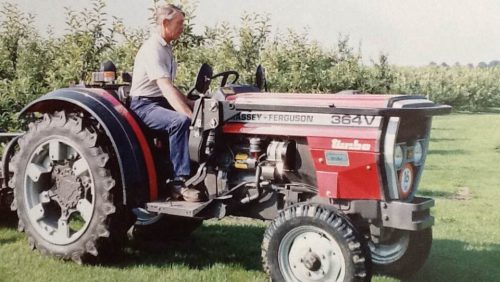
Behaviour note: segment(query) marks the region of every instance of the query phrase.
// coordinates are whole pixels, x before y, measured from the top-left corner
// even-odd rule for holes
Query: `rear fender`
[[[24,116],[30,113],[44,113],[59,110],[69,110],[82,111],[87,113],[97,120],[105,132],[115,152],[118,164],[123,191],[124,204],[135,206],[141,206],[147,202],[157,198],[157,179],[151,152],[146,139],[136,119],[121,103],[105,90],[99,89],[83,89],[61,89],[47,94],[32,102],[20,112],[20,116]]]

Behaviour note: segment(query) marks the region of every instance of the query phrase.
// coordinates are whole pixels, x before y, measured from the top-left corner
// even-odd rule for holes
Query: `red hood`
[[[232,101],[238,104],[252,104],[300,106],[321,107],[328,107],[333,105],[339,108],[350,108],[354,107],[359,108],[386,108],[390,99],[401,95],[384,95],[362,94],[351,95],[341,94],[315,94],[293,93],[242,93],[236,95],[228,96],[226,100]]]

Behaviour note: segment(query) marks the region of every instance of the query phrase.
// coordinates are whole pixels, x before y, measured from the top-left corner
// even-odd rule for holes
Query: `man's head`
[[[184,21],[185,13],[178,7],[174,5],[170,4],[165,4],[157,7],[155,15],[155,19],[161,35],[168,43],[179,38],[182,33],[184,29]]]

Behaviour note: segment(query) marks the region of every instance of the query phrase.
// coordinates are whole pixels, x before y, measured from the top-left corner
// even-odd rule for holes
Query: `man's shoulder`
[[[139,53],[141,53],[146,56],[151,53],[154,52],[160,55],[161,56],[170,56],[170,53],[167,47],[166,49],[156,37],[154,36],[150,36],[149,38],[145,40],[139,51]]]
[[[150,50],[151,49],[159,49],[160,45],[151,35],[150,37],[145,40],[142,45],[140,49],[146,49]]]

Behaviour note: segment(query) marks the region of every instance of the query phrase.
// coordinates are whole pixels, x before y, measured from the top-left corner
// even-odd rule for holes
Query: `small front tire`
[[[371,277],[369,254],[361,236],[346,217],[336,211],[324,208],[316,205],[300,204],[283,210],[265,231],[262,247],[262,255],[264,268],[273,281],[369,281]]]

